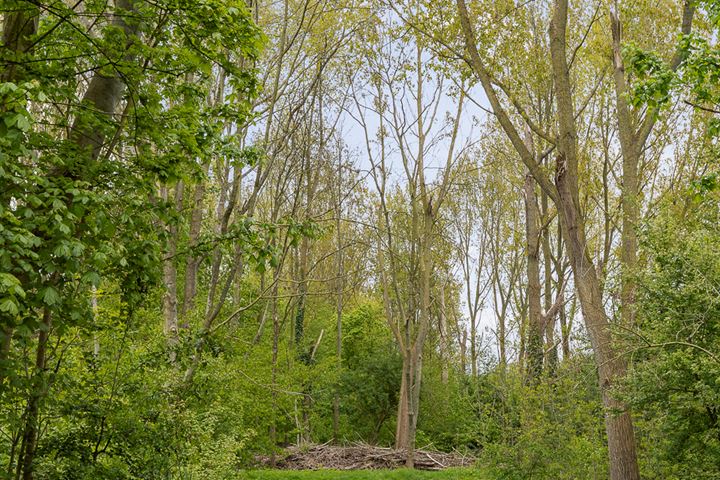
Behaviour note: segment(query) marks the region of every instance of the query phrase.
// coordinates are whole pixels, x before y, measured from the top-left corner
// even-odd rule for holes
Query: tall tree
[[[576,115],[573,99],[567,44],[568,0],[557,0],[553,2],[550,16],[549,43],[551,69],[555,92],[557,131],[556,140],[540,130],[540,135],[552,140],[557,151],[554,184],[548,177],[526,146],[498,96],[489,70],[478,50],[476,38],[465,1],[457,0],[457,7],[470,65],[484,89],[496,118],[533,177],[557,206],[563,234],[566,240],[570,260],[586,326],[591,340],[599,375],[599,381],[603,394],[603,402],[606,408],[605,421],[610,458],[610,471],[612,480],[631,480],[639,478],[635,439],[631,417],[625,406],[612,396],[612,387],[626,372],[626,361],[615,351],[609,320],[604,309],[599,278],[588,249],[584,219],[580,204],[577,145]],[[528,125],[537,134],[539,129],[532,125]]]

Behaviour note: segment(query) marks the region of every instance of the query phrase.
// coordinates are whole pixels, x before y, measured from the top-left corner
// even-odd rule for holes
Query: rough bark
[[[579,201],[577,137],[567,54],[566,35],[568,12],[568,0],[555,0],[550,27],[550,45],[552,69],[556,90],[556,101],[559,133],[558,140],[558,154],[556,158],[556,184],[559,202],[558,206],[562,230],[565,236],[569,255],[581,306],[596,360],[605,409],[605,422],[610,460],[610,479],[615,480],[640,480],[632,421],[626,406],[613,397],[611,390],[616,381],[625,374],[626,368],[625,360],[614,351],[610,325],[603,306],[600,283],[596,270],[587,247],[584,221]]]

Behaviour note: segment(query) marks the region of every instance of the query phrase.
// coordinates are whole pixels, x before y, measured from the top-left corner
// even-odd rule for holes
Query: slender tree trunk
[[[621,241],[621,262],[622,280],[620,296],[621,305],[620,309],[622,320],[625,325],[631,326],[635,324],[635,283],[632,279],[637,263],[637,249],[638,245],[636,228],[639,217],[639,174],[640,146],[635,134],[635,126],[626,96],[628,95],[620,43],[620,20],[612,21],[614,75],[616,95],[616,106],[619,128],[618,128],[622,154],[622,185],[621,194],[622,218]]]
[[[234,205],[228,202],[228,197],[230,166],[218,161],[216,168],[216,175],[220,175],[219,180],[220,191],[215,209],[217,221],[215,229],[215,233],[219,236],[224,235],[227,231],[229,223],[224,222],[227,217],[229,221],[230,214]],[[220,269],[222,261],[222,252],[217,246],[213,251],[210,278],[205,310],[205,316],[209,315],[215,303],[215,299],[217,287],[220,280]]]
[[[47,343],[52,325],[52,313],[46,308],[43,313],[43,317],[38,337],[38,345],[36,355],[34,383],[28,399],[23,436],[16,474],[17,479],[22,474],[23,480],[33,480],[33,464],[37,446],[40,402],[47,393],[45,373]],[[100,155],[105,139],[105,131],[78,115],[70,130],[69,138],[84,155],[76,155],[73,164],[57,168],[53,175],[80,178],[81,174],[92,175],[93,165]],[[116,73],[109,75],[96,71],[91,80],[82,101],[110,121],[115,113],[125,87],[123,79]],[[23,11],[18,11],[6,18],[3,36],[24,50],[29,48],[27,35],[37,29],[37,21],[35,8]],[[113,14],[112,25],[123,30],[127,39],[127,48],[135,40],[138,27],[137,23],[128,24],[125,20],[125,15]],[[116,12],[129,12],[134,10],[133,0],[116,0],[115,5]]]
[[[32,38],[37,32],[39,20],[39,10],[36,5],[29,2],[19,2],[15,10],[4,14],[3,31],[2,41],[4,50],[13,54],[15,62],[8,65],[0,72],[0,82],[8,82],[19,83],[25,76],[23,65],[24,56],[32,53]],[[14,332],[14,326],[5,324],[0,332],[0,392],[4,391],[3,384],[5,379],[10,373],[8,365]],[[0,110],[5,107],[0,105]]]
[[[5,378],[9,375],[10,368],[8,364],[10,356],[9,356],[12,343],[12,338],[15,330],[9,326],[4,326],[0,332],[0,392],[5,391],[4,382]]]
[[[185,278],[183,292],[183,299],[180,306],[179,314],[182,320],[182,328],[189,328],[187,314],[195,308],[195,300],[197,293],[197,277],[201,259],[196,253],[191,251],[187,258],[185,273]],[[202,179],[195,187],[192,198],[192,209],[191,213],[188,237],[188,245],[191,249],[197,245],[201,229],[204,207],[203,202],[206,185],[206,180]],[[203,168],[206,176],[209,168],[209,162]]]
[[[166,336],[169,349],[169,359],[171,363],[175,363],[177,355],[177,347],[179,343],[178,320],[177,283],[177,270],[175,256],[177,252],[178,232],[178,225],[174,222],[168,225],[168,240],[166,254],[167,258],[163,261],[163,279],[165,288],[165,292],[163,298],[164,332]],[[182,211],[183,182],[178,182],[175,188],[175,199],[174,206],[177,212]],[[169,187],[163,187],[164,200],[167,200],[169,196]]]
[[[125,84],[121,75],[116,72],[108,76],[97,69],[91,80],[83,98],[83,103],[91,105],[95,111],[109,119],[115,114],[125,89]],[[80,171],[72,171],[74,167],[70,167],[70,173],[75,176],[81,172],[87,175],[93,175],[93,163],[99,157],[105,142],[105,130],[97,127],[96,123],[92,121],[88,122],[83,116],[77,116],[70,133],[70,139],[80,147],[80,149],[90,153],[89,159],[78,155]],[[136,19],[129,24],[125,20],[127,12],[135,12],[134,0],[115,0],[115,8],[118,13],[113,15],[113,25],[122,29],[126,36],[127,48],[135,41],[139,25]]]
[[[447,323],[445,299],[445,294],[443,286],[440,286],[439,324],[440,336],[440,349],[441,357],[440,355],[441,369],[441,382],[445,385],[447,385],[449,378],[449,371],[450,355],[449,342],[447,328]]]
[[[47,346],[52,324],[52,314],[49,309],[45,308],[39,333],[34,375],[32,388],[26,409],[24,430],[21,449],[23,455],[19,458],[18,471],[22,465],[22,480],[30,480],[34,478],[34,463],[39,431],[39,417],[40,403],[47,390],[46,366]]]
[[[273,324],[272,356],[271,363],[271,397],[272,419],[270,430],[270,441],[272,450],[271,455],[271,464],[274,468],[276,464],[276,455],[275,450],[277,446],[277,419],[278,411],[277,375],[280,329],[277,300],[278,294],[278,283],[280,272],[276,268],[271,302],[271,313]]]
[[[555,327],[558,314],[550,312],[553,307],[552,280],[553,263],[552,259],[550,226],[546,224],[541,233],[544,271],[544,306],[545,316],[543,317],[545,340],[545,350],[544,363],[546,372],[551,376],[555,374],[558,358],[555,336]],[[541,218],[545,219],[549,218],[548,197],[543,191],[541,194],[541,203],[542,207]],[[557,311],[564,309],[563,298],[563,282],[558,281],[557,286],[557,294],[560,307]],[[562,264],[562,243],[558,241],[558,248],[557,257],[561,266]]]
[[[470,350],[471,372],[471,376],[476,379],[478,375],[477,366],[478,359],[477,346],[477,322],[476,318],[471,318],[470,331]],[[467,335],[467,330],[464,330],[464,339]]]
[[[404,353],[399,403],[398,404],[398,422],[396,428],[395,449],[406,451],[406,467],[414,469],[414,460],[415,436],[417,421],[417,408],[421,383],[422,373],[421,356],[415,348],[407,348]]]
[[[532,384],[539,379],[543,368],[543,321],[541,309],[541,293],[539,263],[539,211],[536,199],[535,184],[532,175],[527,174],[525,178],[524,191],[526,216],[527,274],[528,319],[527,338],[527,371],[528,379]]]
[[[342,329],[343,307],[344,271],[344,259],[343,240],[341,228],[342,212],[342,158],[340,157],[338,161],[337,178],[338,182],[336,206],[336,220],[335,224],[336,232],[337,263],[336,268],[337,273],[336,284],[336,370],[338,377],[342,372],[342,340],[343,336]],[[339,439],[340,417],[340,384],[339,380],[334,391],[333,404],[333,438],[336,443]]]
[[[462,331],[460,341],[460,353],[461,371],[463,375],[466,375],[467,369],[467,349],[468,335],[467,328],[463,328]],[[476,373],[474,367],[471,374],[474,378]]]
[[[562,230],[565,236],[569,256],[583,313],[596,360],[605,409],[605,420],[610,460],[610,480],[640,480],[632,421],[625,405],[613,398],[611,390],[616,380],[626,373],[625,360],[614,351],[609,322],[604,309],[599,279],[587,247],[584,222],[579,201],[577,146],[577,137],[567,56],[566,33],[568,13],[568,0],[555,0],[550,25],[550,46],[553,74],[555,82],[559,132],[558,141],[558,154],[556,158],[556,185],[559,202],[558,206]]]
[[[395,449],[402,450],[407,450],[409,443],[409,418],[410,412],[408,391],[412,382],[410,379],[413,375],[411,364],[411,356],[408,350],[404,350],[402,357],[402,369],[400,390],[399,394],[397,419],[395,439]]]
[[[638,244],[637,229],[640,213],[640,175],[639,168],[641,155],[650,134],[656,122],[659,111],[657,107],[649,108],[639,126],[628,102],[629,90],[622,55],[622,28],[619,9],[616,1],[610,13],[612,40],[613,74],[616,97],[616,110],[622,157],[622,218],[621,251],[622,284],[620,293],[621,307],[620,312],[623,323],[628,326],[634,326],[636,313],[635,301],[636,283],[633,278],[637,264],[637,254]],[[686,35],[691,32],[695,9],[694,1],[684,0],[681,21],[681,34]],[[683,49],[679,48],[672,59],[670,67],[673,71],[679,67],[686,53]]]

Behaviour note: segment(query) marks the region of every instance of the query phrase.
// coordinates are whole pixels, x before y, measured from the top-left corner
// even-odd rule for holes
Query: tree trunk
[[[615,15],[611,15],[613,50],[613,74],[616,96],[616,107],[618,122],[618,130],[622,155],[622,186],[621,193],[622,218],[621,241],[621,262],[622,280],[620,296],[621,305],[620,309],[623,323],[628,326],[635,325],[635,283],[631,278],[636,267],[637,261],[637,234],[636,229],[639,216],[639,174],[638,170],[640,155],[638,140],[635,134],[635,123],[627,100],[628,90],[626,82],[621,50],[620,25],[619,18]]]
[[[4,326],[0,332],[1,339],[0,344],[0,392],[5,391],[4,382],[5,379],[9,374],[10,369],[8,364],[10,355],[9,355],[12,343],[12,338],[15,330],[9,326]]]
[[[182,320],[182,328],[189,328],[188,320],[186,317],[187,313],[193,310],[195,306],[195,298],[197,294],[197,277],[201,259],[196,253],[191,251],[188,256],[186,264],[183,297],[179,314]],[[200,235],[204,207],[203,202],[205,191],[206,180],[202,179],[195,187],[192,199],[192,208],[189,228],[188,241],[188,245],[190,249],[196,246]],[[209,162],[203,168],[206,176],[209,169]]]
[[[52,313],[46,308],[43,313],[43,317],[38,337],[34,383],[29,395],[20,455],[18,461],[16,476],[22,475],[23,480],[33,480],[33,465],[38,439],[38,420],[41,400],[47,393],[47,384],[45,373],[47,343],[52,325]],[[57,176],[68,176],[72,178],[79,178],[81,173],[91,176],[93,163],[98,159],[105,140],[105,131],[78,115],[71,128],[69,138],[84,155],[75,155],[74,164],[57,168],[53,174]],[[89,84],[82,101],[110,121],[121,99],[125,84],[118,73],[108,76],[96,71]],[[4,40],[8,39],[24,51],[29,48],[27,35],[37,28],[36,8],[29,10],[16,12],[7,17],[3,32]],[[113,14],[112,24],[124,31],[127,41],[126,49],[135,40],[138,27],[137,23],[129,24],[125,23],[124,15]],[[132,0],[116,0],[115,11],[134,11]],[[9,28],[14,26],[20,29]]]
[[[163,263],[163,280],[165,288],[165,292],[163,296],[164,334],[166,335],[169,352],[169,359],[171,363],[175,363],[177,356],[177,348],[179,344],[178,319],[177,284],[177,269],[175,261],[175,256],[177,252],[178,232],[178,225],[173,221],[168,227],[168,238],[166,254],[166,258]],[[178,182],[175,188],[175,208],[178,213],[182,210],[183,183]],[[163,186],[163,196],[166,201],[169,197],[169,188]]]
[[[545,315],[543,318],[545,339],[544,366],[547,374],[553,376],[556,371],[558,356],[555,338],[555,329],[557,314],[550,311],[553,309],[552,278],[553,262],[552,260],[550,226],[546,224],[541,233],[544,270],[544,307]],[[549,219],[548,199],[547,195],[543,191],[541,194],[541,203],[542,207],[541,218],[545,219]],[[557,311],[564,309],[564,300],[563,293],[564,283],[558,279],[557,286],[557,300],[560,306]],[[558,264],[562,267],[562,245],[560,236],[558,240],[558,247],[557,258],[559,259]],[[558,278],[560,278],[560,273],[558,268]],[[548,220],[543,220],[544,224]]]
[[[612,398],[611,390],[616,380],[624,375],[626,370],[625,360],[614,351],[610,325],[603,306],[599,279],[587,247],[584,224],[579,199],[577,145],[577,137],[566,48],[566,31],[568,12],[568,0],[555,0],[550,27],[550,46],[553,75],[555,81],[559,131],[558,140],[558,154],[556,158],[556,181],[559,214],[584,318],[595,356],[605,409],[605,420],[610,461],[610,480],[640,480],[632,422],[626,406]]]
[[[439,295],[440,295],[439,316],[440,349],[441,375],[441,381],[444,385],[448,385],[449,377],[450,349],[449,346],[450,344],[447,331],[447,323],[445,299],[445,294],[443,286],[441,284]]]
[[[344,263],[343,240],[341,228],[342,212],[342,158],[340,157],[338,161],[337,178],[338,183],[336,205],[336,219],[335,223],[336,233],[337,263],[336,268],[336,367],[336,373],[340,376],[342,372],[342,337],[343,300],[344,278]],[[338,379],[333,398],[333,438],[336,443],[339,439],[340,409],[340,383]]]
[[[30,480],[34,479],[33,468],[39,433],[38,429],[40,402],[45,395],[47,390],[46,365],[47,345],[52,325],[52,314],[49,309],[45,308],[38,337],[38,342],[32,388],[26,409],[24,430],[21,448],[22,454],[18,462],[18,472],[22,468],[22,480]]]
[[[406,468],[414,468],[415,441],[419,396],[421,385],[422,371],[421,356],[415,348],[405,350],[403,357],[403,364],[397,420],[395,448],[406,452]]]
[[[272,355],[271,364],[271,396],[272,420],[270,428],[271,458],[271,466],[276,466],[276,456],[275,451],[277,444],[277,416],[278,412],[277,371],[280,331],[280,325],[278,313],[278,288],[280,271],[276,268],[274,275],[274,282],[272,291],[271,308],[271,313],[273,325]]]
[[[541,293],[539,263],[539,211],[536,199],[535,183],[531,175],[527,174],[525,178],[524,190],[526,218],[527,266],[528,325],[527,332],[527,368],[528,380],[532,383],[538,380],[542,373],[544,352],[543,347],[543,321],[541,309]]]
[[[4,13],[3,34],[3,48],[13,52],[15,62],[6,65],[0,75],[0,82],[12,82],[16,83],[24,77],[23,60],[23,56],[31,53],[32,47],[32,38],[37,31],[39,19],[39,11],[36,5],[29,2],[19,2],[16,10]]]
[[[108,76],[97,70],[91,80],[83,98],[83,103],[92,105],[94,111],[98,112],[109,119],[114,115],[121,100],[125,85],[123,78],[116,72]],[[99,156],[105,142],[105,133],[102,128],[98,128],[94,121],[87,122],[85,118],[78,116],[75,121],[70,132],[70,139],[83,150],[90,153],[89,159],[78,156],[81,162],[80,170],[88,175],[92,175],[92,165]],[[115,0],[115,11],[123,13],[113,15],[113,26],[120,28],[125,33],[127,42],[126,49],[135,41],[139,26],[137,20],[129,24],[125,21],[127,12],[135,11],[133,0]],[[79,174],[77,170],[71,174]]]
[[[639,126],[628,102],[629,90],[622,55],[622,27],[617,1],[610,13],[612,40],[613,75],[616,97],[616,110],[622,157],[622,203],[621,261],[622,279],[620,296],[621,304],[620,312],[623,323],[631,327],[635,325],[635,305],[636,283],[633,278],[637,264],[637,254],[638,244],[637,229],[640,213],[640,174],[639,169],[640,159],[648,138],[656,122],[659,111],[658,107],[649,108]],[[695,8],[691,0],[684,0],[681,23],[681,33],[687,36],[691,31]],[[674,72],[679,66],[686,53],[683,49],[679,48],[672,59],[670,67]]]
[[[463,375],[466,375],[467,369],[467,349],[468,333],[466,328],[463,328],[462,330],[460,342],[460,353],[461,371]],[[476,374],[474,366],[473,366],[471,374],[474,378]]]

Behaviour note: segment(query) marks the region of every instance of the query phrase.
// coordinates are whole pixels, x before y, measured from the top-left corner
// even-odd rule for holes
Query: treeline
[[[288,444],[370,442],[406,450],[408,467],[419,447],[470,452],[500,478],[716,478],[720,473],[720,201],[717,176],[720,57],[717,46],[720,6],[715,2],[544,2],[319,0],[47,2],[3,2],[0,108],[0,479],[151,478],[232,478],[258,455],[274,456]]]

